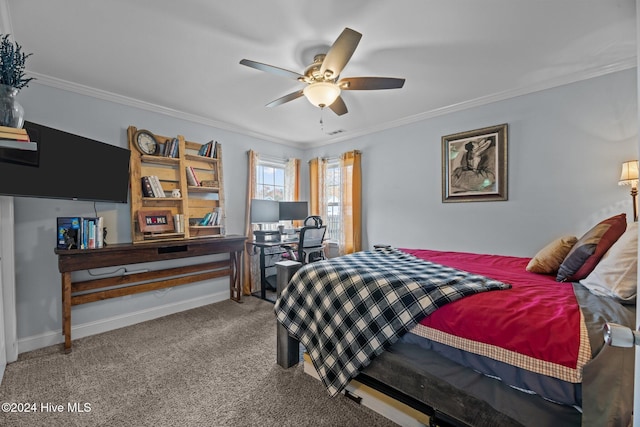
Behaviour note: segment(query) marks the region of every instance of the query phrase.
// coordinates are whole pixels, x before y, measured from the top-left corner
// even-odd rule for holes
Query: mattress
[[[358,359],[358,367],[347,375],[375,378],[387,387],[461,420],[460,425],[496,425],[493,421],[502,420],[499,425],[579,425],[584,426],[626,425],[630,419],[633,394],[634,350],[604,346],[602,329],[605,322],[614,322],[632,327],[635,323],[635,307],[595,295],[578,283],[559,283],[552,277],[525,272],[527,258],[422,250],[403,249],[390,251],[388,260],[380,253],[365,252],[302,266],[283,290],[275,308],[279,321],[291,336],[322,351],[328,348],[342,348],[339,356],[349,364]],[[464,277],[467,286],[476,280],[485,284],[502,285],[489,292],[471,292],[425,310],[421,307],[379,346],[361,359],[362,355],[351,351],[348,346],[360,341],[370,343],[371,314],[388,311],[369,303],[375,294],[378,299],[397,298],[397,290],[433,285],[433,277],[424,270],[414,271],[413,264],[432,264],[438,273],[438,296],[454,277]],[[344,324],[362,323],[366,326],[348,340],[341,339],[354,333],[340,329]],[[374,324],[376,331],[385,329],[404,313],[393,311],[388,323]],[[321,373],[324,361],[312,357],[313,366]],[[386,316],[375,316],[375,322],[381,321]],[[430,294],[421,290],[420,299]],[[358,317],[352,319],[350,311],[355,311]]]
[[[404,341],[436,352],[458,363],[499,379],[512,386],[528,392],[534,392],[552,401],[568,405],[582,406],[581,393],[582,369],[593,355],[583,314],[570,283],[557,283],[553,276],[531,273],[525,270],[529,258],[467,253],[404,249],[404,251],[420,258],[490,277],[511,285],[511,289],[498,294],[470,296],[459,304],[454,302],[425,318],[403,337]]]

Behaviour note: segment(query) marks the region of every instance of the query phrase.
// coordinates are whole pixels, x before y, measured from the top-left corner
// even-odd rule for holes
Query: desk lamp
[[[638,221],[637,202],[637,197],[638,191],[637,187],[638,183],[638,160],[634,160],[622,163],[622,171],[618,185],[631,185],[631,194],[633,202],[634,223]]]

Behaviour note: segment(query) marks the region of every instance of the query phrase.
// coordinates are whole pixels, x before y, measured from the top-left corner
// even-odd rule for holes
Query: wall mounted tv
[[[0,194],[16,196],[127,203],[129,187],[129,170],[130,150],[97,141],[31,122],[25,122],[24,126],[31,141],[38,142],[38,166],[0,162]]]

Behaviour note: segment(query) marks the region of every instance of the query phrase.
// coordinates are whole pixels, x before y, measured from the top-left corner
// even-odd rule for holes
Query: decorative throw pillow
[[[636,299],[637,289],[638,238],[638,223],[628,224],[627,230],[623,234],[604,255],[592,272],[584,279],[579,282],[586,287],[594,294],[608,296],[624,303],[634,303]]]
[[[623,234],[626,229],[626,214],[622,213],[602,221],[585,233],[578,241],[569,252],[559,268],[556,278],[557,281],[578,281],[585,278],[595,267],[604,254],[618,239]]]
[[[553,241],[537,252],[535,256],[531,259],[526,268],[527,271],[540,274],[556,274],[561,264],[569,252],[576,243],[578,239],[574,236],[563,236]]]

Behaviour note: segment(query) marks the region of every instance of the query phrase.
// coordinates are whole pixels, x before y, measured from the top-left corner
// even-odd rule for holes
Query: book
[[[202,145],[201,146],[197,153],[198,155],[206,157],[213,158],[217,157],[216,154],[216,149],[218,144],[217,141],[212,140]]]
[[[81,217],[81,239],[80,237],[81,244],[80,249],[95,249],[100,247],[98,242],[102,235],[102,224],[103,222],[102,217]]]
[[[185,167],[185,171],[187,182],[189,186],[195,186],[195,179],[191,173],[191,171],[189,167]]]
[[[26,132],[23,134],[6,132],[0,131],[0,138],[9,139],[19,141],[23,141],[27,142],[30,140],[28,135]]]
[[[179,156],[179,146],[180,146],[178,137],[173,140],[175,141],[174,148],[172,153],[172,157],[174,158],[178,158]]]
[[[100,248],[104,247],[104,218],[101,216],[97,218],[96,229],[96,248]]]
[[[148,175],[141,177],[142,192],[145,197],[155,197],[152,186]]]
[[[88,230],[87,237],[87,248],[90,249],[95,249],[96,247],[96,222],[95,218],[91,218],[87,220],[87,226]]]
[[[187,165],[186,170],[187,181],[190,186],[200,186],[200,184],[195,173],[195,171],[192,166],[188,166]]]
[[[212,213],[207,225],[212,226],[216,224],[218,213],[214,211]]]
[[[212,214],[211,212],[208,212],[199,224],[200,226],[204,226],[208,225],[211,218]]]
[[[222,221],[222,214],[221,209],[220,207],[216,207],[215,210],[215,220],[213,224],[213,225],[217,226],[221,225]]]
[[[27,133],[26,129],[22,128],[17,128],[5,126],[0,125],[0,132],[10,133],[17,134],[27,134]]]
[[[79,243],[81,238],[80,231],[80,225],[81,217],[57,217],[57,248],[62,249],[79,249]]]
[[[158,176],[152,175],[153,176],[149,176],[149,177],[153,191],[154,194],[156,198],[160,197],[162,198],[166,197],[166,194],[165,194],[160,182]]]
[[[81,225],[81,230],[80,249],[88,249],[88,218],[82,218]]]
[[[207,145],[208,143],[201,145],[196,155],[205,156],[206,151],[207,149]]]
[[[166,157],[176,158],[179,144],[179,142],[178,138],[174,138],[170,141],[169,146],[169,148],[166,153]]]
[[[213,158],[217,158],[218,156],[218,145],[219,145],[217,141],[215,141],[213,149],[212,149],[210,157]]]

